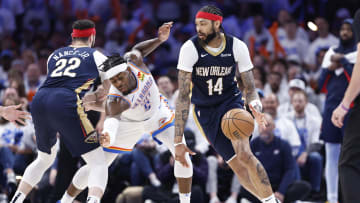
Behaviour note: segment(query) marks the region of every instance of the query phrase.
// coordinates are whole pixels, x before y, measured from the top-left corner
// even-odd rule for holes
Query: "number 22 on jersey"
[[[222,94],[223,86],[223,78],[221,77],[219,77],[216,82],[214,87],[213,83],[213,79],[210,79],[205,82],[208,83],[208,87],[209,93],[208,93],[210,96],[214,94],[213,93],[217,92],[219,96],[220,95]]]
[[[80,66],[81,61],[79,58],[73,57],[69,59],[60,59],[60,60],[56,62],[56,69],[52,71],[52,72],[50,76],[53,77],[59,77],[63,76],[74,77],[76,76],[76,73],[70,71],[76,69]],[[64,67],[66,69],[63,71]]]

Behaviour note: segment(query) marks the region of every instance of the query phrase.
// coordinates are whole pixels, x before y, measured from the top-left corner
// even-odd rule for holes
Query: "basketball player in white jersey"
[[[146,56],[168,38],[172,22],[163,24],[159,29],[159,37],[139,44],[134,47],[133,51],[126,53],[124,59],[118,55],[110,56],[103,65],[103,69],[106,74],[106,78],[111,81],[111,85],[108,97],[107,102],[95,102],[88,106],[92,110],[105,111],[107,116],[104,123],[104,130],[99,140],[104,148],[106,159],[109,166],[115,159],[118,153],[125,151],[131,151],[139,139],[146,133],[150,133],[154,139],[159,140],[166,145],[174,156],[174,113],[169,107],[167,103],[166,98],[161,95],[155,81],[150,72],[142,60],[142,56]],[[189,166],[185,167],[176,161],[174,167],[174,174],[177,179],[179,187],[179,197],[181,203],[189,203],[193,169],[189,154],[185,154],[186,160]],[[60,203],[71,202],[81,191],[87,187],[88,166],[86,164],[76,173],[70,186],[64,196],[70,197],[66,199],[64,197]],[[185,143],[184,137],[183,142]]]

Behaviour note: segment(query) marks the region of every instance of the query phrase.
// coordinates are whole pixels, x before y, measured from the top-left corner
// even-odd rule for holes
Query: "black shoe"
[[[90,133],[85,137],[85,142],[88,143],[98,143],[99,141],[98,137],[98,133],[95,131],[94,131]]]

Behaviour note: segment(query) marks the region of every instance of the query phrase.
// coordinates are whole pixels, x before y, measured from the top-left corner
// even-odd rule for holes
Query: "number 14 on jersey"
[[[214,94],[213,93],[217,92],[219,96],[220,95],[222,94],[223,86],[223,78],[221,77],[219,77],[216,82],[214,86],[213,83],[213,79],[210,79],[205,82],[208,84],[208,88],[209,92],[208,93],[210,96]]]

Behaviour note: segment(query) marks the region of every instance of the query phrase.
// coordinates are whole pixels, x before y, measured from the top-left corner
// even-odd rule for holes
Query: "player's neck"
[[[218,32],[220,33],[218,34],[217,34],[215,38],[210,41],[207,45],[208,46],[214,48],[218,48],[222,45],[223,39],[223,33]]]
[[[72,47],[76,48],[83,47],[92,47],[88,44],[90,43],[81,42],[77,41],[75,42],[71,42],[73,43],[69,46]]]

